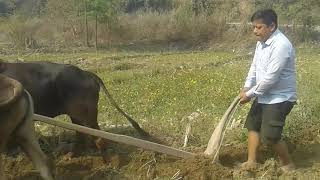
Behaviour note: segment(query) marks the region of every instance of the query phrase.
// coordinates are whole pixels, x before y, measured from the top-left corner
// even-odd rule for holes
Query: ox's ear
[[[23,87],[21,83],[16,80],[13,79],[4,75],[0,74],[0,109],[6,108],[13,104],[22,94],[23,90]]]

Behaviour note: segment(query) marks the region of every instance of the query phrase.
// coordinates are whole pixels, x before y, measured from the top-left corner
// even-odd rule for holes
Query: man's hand
[[[242,89],[240,92],[240,96],[239,94],[240,98],[240,104],[244,104],[250,102],[251,98],[250,98],[246,96],[246,92],[249,90],[245,89]]]

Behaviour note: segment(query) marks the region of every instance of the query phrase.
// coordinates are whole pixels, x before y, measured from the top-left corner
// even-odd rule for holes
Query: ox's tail
[[[100,77],[93,73],[89,72],[94,78],[100,86],[105,94],[110,100],[111,104],[124,116],[127,118],[127,119],[131,124],[138,132],[141,136],[147,137],[150,136],[147,132],[142,129],[137,122],[122,110],[115,101],[112,97],[108,90],[107,89],[104,83]]]

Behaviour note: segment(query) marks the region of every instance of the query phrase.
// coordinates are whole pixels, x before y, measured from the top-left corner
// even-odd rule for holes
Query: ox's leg
[[[7,134],[1,132],[5,132],[5,129],[1,128],[0,129],[0,180],[6,180],[5,175],[3,169],[2,155],[1,152],[4,150],[6,142],[5,140],[8,138]],[[0,125],[4,125],[2,124],[0,123]]]
[[[41,149],[37,139],[35,135],[34,123],[33,118],[33,104],[30,95],[28,96],[29,106],[28,111],[24,120],[24,121],[16,130],[14,134],[18,143],[24,151],[32,161],[33,163],[40,172],[41,177],[46,180],[54,180],[52,172],[53,168],[53,164],[47,157]]]
[[[20,100],[13,105],[15,106],[11,106],[11,110],[6,112],[7,113],[1,113],[0,116],[0,180],[5,180],[6,178],[3,169],[2,155],[1,152],[3,152],[4,151],[10,137],[13,132],[17,126],[23,118],[25,113],[25,102]]]
[[[3,169],[3,167],[2,162],[3,164],[2,160],[2,156],[0,153],[0,180],[6,180],[5,175]]]
[[[69,102],[66,107],[66,114],[71,118],[72,122],[72,123],[84,126],[95,129],[100,129],[97,121],[98,109],[99,91],[100,90],[96,89],[98,91],[93,91],[87,92],[83,95],[75,96],[79,98],[75,98],[68,101]],[[76,134],[76,138],[77,142],[73,148],[74,149],[73,153],[77,153],[76,151],[80,149],[82,149],[78,147],[84,146],[89,147],[95,144],[96,147],[100,150],[104,149],[106,142],[100,138],[98,138],[90,136],[77,132]],[[70,159],[68,158],[72,156],[65,156],[65,159]],[[94,141],[93,139],[95,139],[95,143]]]
[[[22,126],[20,126],[17,132],[16,137],[19,144],[23,150],[28,156],[32,161],[36,167],[40,172],[41,175],[43,179],[48,180],[53,180],[52,172],[53,168],[53,164],[52,163],[47,157],[41,149],[36,137],[35,138],[35,134],[33,126],[33,120],[31,119],[27,119]]]
[[[93,145],[93,137],[79,132],[76,132],[76,143],[80,145],[82,145],[86,147],[92,147]],[[72,123],[87,127],[97,129],[96,127],[93,127],[88,124],[82,120],[79,120],[79,118],[71,117]]]
[[[64,155],[63,159],[67,161],[72,159],[73,157],[78,156],[83,152],[88,149],[94,147],[94,144],[93,137],[76,131],[75,142],[71,145],[68,153]],[[72,123],[83,126],[89,127],[91,128],[90,126],[84,123],[82,123],[84,122],[77,119],[79,118],[70,117],[72,121]]]
[[[69,109],[68,114],[70,117],[73,123],[91,128],[100,130],[97,120],[98,112],[98,91],[95,95],[97,96],[90,96],[90,98],[84,98],[81,102],[75,103],[78,105],[76,106],[69,106],[68,111]],[[78,142],[82,142],[87,145],[85,146],[93,145],[93,140],[91,139],[96,139],[95,144],[98,149],[102,149],[104,145],[104,141],[100,138],[89,136],[77,132],[77,138]]]
[[[69,113],[72,123],[100,130],[100,128],[98,125],[97,118],[98,110],[97,106],[97,102],[88,102],[87,104],[80,106],[79,105],[77,109],[73,109],[73,111]],[[91,136],[86,135],[82,133],[76,132],[76,136],[77,142],[74,148],[74,152],[75,154],[77,150],[82,149],[79,147],[84,146],[88,148],[89,148],[95,145],[101,152],[104,151],[107,143],[107,141],[102,139],[103,138],[98,138]],[[67,155],[66,158],[68,158]]]
[[[88,105],[87,108],[88,110],[86,116],[87,114],[87,118],[82,118],[84,119],[86,124],[84,125],[91,128],[100,130],[100,128],[97,121],[98,109],[97,104],[99,103],[97,102],[92,102],[87,104]],[[93,137],[95,140],[94,142],[96,147],[100,152],[103,159],[105,163],[108,163],[110,160],[108,152],[106,151],[107,147],[107,144],[111,141],[108,141],[108,140],[91,136],[91,140]],[[92,140],[91,142],[93,142]]]
[[[88,127],[92,127],[91,128],[100,130],[100,128],[98,124],[97,118],[98,114],[98,98],[96,98],[96,100],[90,103],[88,103],[88,108],[87,106],[88,111],[86,121],[86,125],[87,123]],[[95,139],[95,145],[100,151],[104,151],[106,147],[107,141],[102,139],[103,138],[98,138],[94,137]]]
[[[1,141],[1,139],[0,140],[0,180],[6,180],[6,179],[3,169],[4,168],[3,165],[2,158],[2,154],[1,153],[4,148],[4,142]],[[4,137],[1,136],[2,139]],[[2,130],[1,128],[0,130]]]

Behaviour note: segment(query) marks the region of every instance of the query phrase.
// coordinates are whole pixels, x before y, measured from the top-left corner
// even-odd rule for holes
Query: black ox
[[[62,114],[68,115],[73,123],[85,126],[92,128],[99,129],[97,121],[98,108],[99,92],[101,87],[110,100],[112,105],[123,115],[127,118],[132,125],[138,132],[141,136],[149,136],[146,132],[140,128],[140,126],[118,106],[110,95],[102,80],[95,74],[81,69],[72,65],[60,64],[48,62],[27,62],[11,63],[0,61],[0,73],[8,76],[21,82],[26,90],[30,93],[33,99],[35,113],[50,117],[55,117]],[[104,143],[99,137],[96,141],[96,146],[101,149]],[[83,141],[84,135],[77,132],[78,141]]]

